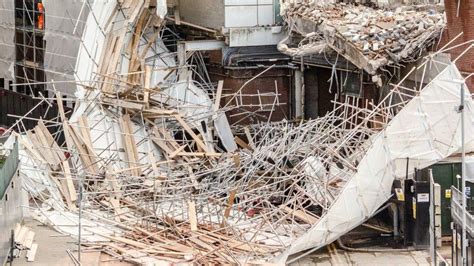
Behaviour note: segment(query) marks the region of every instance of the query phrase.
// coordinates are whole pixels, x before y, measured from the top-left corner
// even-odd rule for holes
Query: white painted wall
[[[275,22],[274,15],[275,13],[274,8],[275,8],[273,0],[225,0],[225,28],[242,27],[247,27],[264,26],[273,25]]]
[[[279,0],[179,0],[179,9],[181,20],[202,26],[220,30],[228,37],[227,44],[232,47],[275,45],[285,36],[281,26],[276,26],[275,15],[278,14]]]

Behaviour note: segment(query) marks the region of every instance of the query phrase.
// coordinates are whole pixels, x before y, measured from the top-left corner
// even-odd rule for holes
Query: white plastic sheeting
[[[54,87],[64,94],[73,95],[76,90],[74,80],[75,67],[82,34],[85,26],[85,21],[89,12],[90,4],[94,1],[74,0],[43,0],[45,11],[45,18],[44,39],[46,42],[44,60],[44,66],[46,77],[46,81],[71,81]],[[52,90],[53,85],[49,82],[48,89]]]
[[[168,102],[166,103],[176,107],[179,112],[185,116],[190,118],[194,118],[194,121],[188,122],[194,127],[200,126],[200,121],[201,121],[209,116],[210,111],[212,104],[212,102],[207,93],[201,89],[191,82],[185,81],[179,81],[170,87],[164,90],[164,94],[170,95]]]
[[[167,0],[157,0],[157,5],[156,12],[159,18],[164,19],[167,14]]]
[[[99,108],[96,106],[92,105],[83,113],[75,112],[73,117],[71,119],[71,124],[75,129],[79,130],[80,125],[76,122],[80,115],[86,115],[88,123],[90,127],[90,132],[92,143],[92,147],[101,162],[113,161],[111,170],[116,170],[128,168],[128,159],[124,148],[125,144],[122,135],[123,135],[122,130],[118,121],[105,113]],[[145,165],[149,164],[149,159],[148,154],[153,154],[155,159],[159,160],[162,158],[161,154],[156,146],[151,139],[145,128],[132,122],[133,139],[137,146],[137,151],[139,158],[138,164]]]
[[[473,182],[474,180],[474,156],[467,156],[465,163],[466,163],[466,174],[465,178],[471,182]]]
[[[87,18],[84,32],[82,36],[82,41],[80,45],[75,68],[76,70],[76,82],[86,85],[91,85],[92,81],[93,73],[96,72],[103,49],[106,36],[108,22],[112,19],[117,9],[116,9],[118,2],[113,0],[103,0],[99,1],[95,1],[92,5],[90,13]],[[79,98],[83,98],[85,93],[83,86],[78,85],[75,95]]]
[[[15,22],[14,0],[5,0],[0,2],[0,51],[2,51],[0,54],[0,78],[14,79],[13,68],[13,63],[15,60],[15,48],[14,44]]]
[[[298,239],[281,255],[274,260],[278,262],[284,262],[289,255],[311,248],[319,248],[332,242],[359,225],[373,215],[376,210],[391,197],[391,189],[394,178],[405,178],[406,170],[406,158],[410,158],[409,173],[413,173],[414,168],[422,169],[439,161],[460,150],[461,146],[461,136],[460,115],[457,111],[460,101],[460,85],[452,80],[463,80],[461,75],[454,64],[448,67],[421,91],[420,95],[413,98],[373,140],[370,147],[358,166],[356,174],[351,178],[326,214],[314,226]],[[466,123],[466,132],[473,132],[474,104],[469,93],[466,93],[465,101]],[[466,134],[466,142],[473,142],[474,134]]]
[[[57,187],[49,177],[51,173],[46,165],[36,160],[34,160],[20,142],[19,147],[19,174],[22,181],[22,185],[32,196],[36,197],[41,193],[48,193],[54,201],[55,207],[59,209],[63,209],[62,201]],[[16,134],[12,134],[4,144],[7,149],[13,148]],[[22,140],[32,145],[26,136],[19,135],[18,138],[22,138]]]

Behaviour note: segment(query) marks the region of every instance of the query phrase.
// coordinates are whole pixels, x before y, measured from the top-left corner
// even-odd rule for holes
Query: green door
[[[451,217],[450,203],[451,197],[451,189],[450,189],[452,185],[457,186],[457,180],[456,175],[460,174],[461,170],[461,163],[443,163],[434,165],[431,168],[433,172],[433,177],[435,182],[439,184],[441,188],[441,220],[442,236],[451,235],[451,230],[450,225],[452,220]]]
[[[450,189],[452,185],[460,189],[461,185],[461,179],[458,180],[456,176],[461,174],[462,170],[462,166],[460,162],[458,163],[441,163],[434,165],[430,167],[432,169],[434,181],[441,186],[441,218],[442,236],[451,236],[451,230],[450,225],[452,221],[451,216],[450,203],[451,205],[451,196]],[[474,183],[466,182],[466,186],[470,188],[470,195],[467,200],[468,210],[472,213],[474,213]]]

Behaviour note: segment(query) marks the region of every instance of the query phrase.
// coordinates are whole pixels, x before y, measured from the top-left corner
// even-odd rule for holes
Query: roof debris
[[[350,61],[373,75],[377,69],[381,67],[409,61],[418,58],[428,45],[433,44],[434,40],[439,37],[446,24],[444,13],[437,11],[442,7],[434,6],[405,6],[392,10],[376,9],[361,5],[355,5],[342,3],[321,5],[314,3],[287,4],[282,11],[291,30],[290,35],[294,32],[300,34],[303,39],[299,44],[288,43],[288,38],[280,46],[280,51],[293,55],[298,55],[306,49],[312,49],[316,46],[320,47],[319,52],[326,45],[343,55]]]

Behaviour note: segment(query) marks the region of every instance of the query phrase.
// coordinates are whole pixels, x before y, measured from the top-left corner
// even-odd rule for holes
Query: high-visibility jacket
[[[38,20],[38,29],[43,30],[44,28],[44,7],[42,3],[40,1],[37,5],[38,13],[39,11]]]

